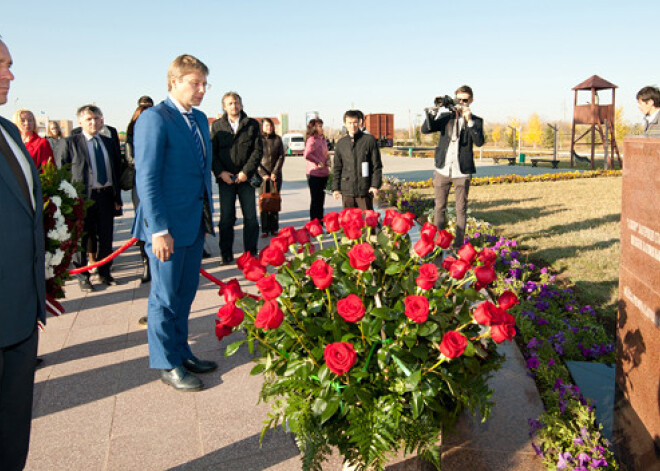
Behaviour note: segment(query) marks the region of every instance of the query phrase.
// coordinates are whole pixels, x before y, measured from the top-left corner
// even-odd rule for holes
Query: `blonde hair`
[[[35,129],[36,127],[36,119],[34,115],[30,110],[21,108],[16,110],[13,115],[12,121],[20,130],[21,114],[26,113],[32,116],[32,118],[35,124]]]
[[[173,79],[177,79],[183,77],[183,76],[196,71],[201,73],[206,76],[209,75],[209,68],[201,61],[192,55],[184,54],[179,56],[170,64],[167,75],[168,91],[171,91],[171,83]]]

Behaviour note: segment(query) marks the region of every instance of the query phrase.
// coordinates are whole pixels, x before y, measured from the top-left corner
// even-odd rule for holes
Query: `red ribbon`
[[[127,241],[124,245],[114,252],[96,263],[68,271],[71,275],[80,273],[85,272],[98,267],[112,260],[129,248],[131,246],[137,242],[137,238],[134,237]]]

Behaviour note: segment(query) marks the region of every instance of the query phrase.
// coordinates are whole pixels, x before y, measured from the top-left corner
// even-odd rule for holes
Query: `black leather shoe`
[[[149,259],[145,257],[142,258],[143,270],[143,274],[140,280],[140,284],[144,284],[150,282],[151,280],[150,268]]]
[[[99,281],[103,284],[110,286],[115,286],[119,284],[111,275],[105,276],[100,275],[99,277]]]
[[[205,250],[207,249],[203,249],[203,253],[202,258],[205,259],[212,257],[210,253]]]
[[[234,261],[233,257],[223,257],[221,263],[221,265],[226,266],[230,265],[234,263]]]
[[[161,370],[161,381],[180,391],[187,392],[203,390],[203,384],[201,380],[195,376],[187,372],[183,366],[178,366],[170,370]]]
[[[89,279],[80,279],[79,282],[80,289],[84,292],[90,292],[94,291],[94,288]]]
[[[212,361],[202,360],[194,357],[183,361],[183,366],[189,371],[193,373],[202,374],[211,372],[217,369],[218,364]]]

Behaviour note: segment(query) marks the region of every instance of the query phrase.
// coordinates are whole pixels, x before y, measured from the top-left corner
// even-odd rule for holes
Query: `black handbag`
[[[135,176],[135,167],[129,164],[125,164],[122,169],[120,177],[119,185],[121,189],[125,191],[132,190],[134,186]]]

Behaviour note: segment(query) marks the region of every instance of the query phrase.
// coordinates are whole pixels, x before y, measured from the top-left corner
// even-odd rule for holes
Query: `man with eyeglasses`
[[[192,373],[202,374],[216,370],[216,362],[197,359],[193,354],[188,343],[188,320],[192,303],[198,287],[204,238],[207,233],[213,233],[211,195],[211,145],[208,122],[205,114],[193,107],[200,105],[208,88],[207,77],[210,69],[198,59],[189,55],[181,55],[171,63],[167,75],[169,96],[166,100],[142,113],[135,124],[133,141],[137,191],[140,202],[134,221],[133,235],[144,242],[150,265],[152,278],[148,305],[147,326],[150,368],[160,370],[162,381],[180,391],[197,391],[203,388],[203,382]]]
[[[473,146],[481,147],[484,143],[483,120],[472,114],[470,106],[473,101],[473,92],[470,86],[464,85],[456,90],[455,107],[445,112],[441,113],[434,109],[426,109],[426,118],[420,131],[425,134],[439,132],[440,136],[435,153],[434,187],[435,199],[434,224],[440,229],[444,229],[446,225],[446,209],[448,196],[452,183],[455,188],[456,210],[456,236],[453,243],[455,251],[463,245],[465,233],[468,193],[472,176],[476,171],[473,156]]]

